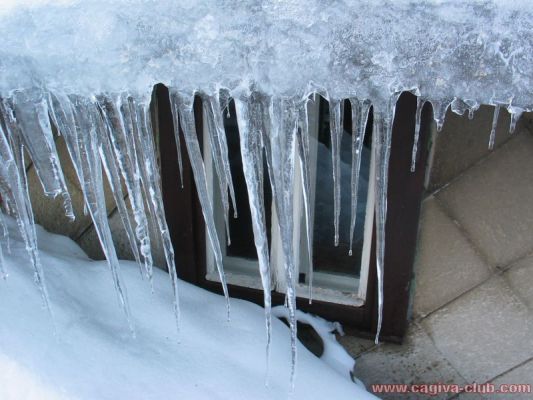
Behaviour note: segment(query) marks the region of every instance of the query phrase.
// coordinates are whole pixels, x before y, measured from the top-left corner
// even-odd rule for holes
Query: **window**
[[[313,299],[358,306],[365,302],[372,230],[373,190],[373,169],[370,131],[363,146],[359,184],[360,201],[357,214],[352,255],[349,255],[350,244],[351,192],[351,123],[348,119],[342,138],[341,153],[341,207],[339,245],[334,246],[333,203],[333,178],[328,104],[322,97],[318,96],[308,104],[309,127],[311,194],[310,192],[312,260],[314,266]],[[248,199],[240,155],[239,136],[234,107],[231,102],[225,122],[231,171],[234,181],[238,218],[229,218],[229,243],[216,176],[211,158],[210,144],[205,127],[203,131],[204,157],[209,188],[213,199],[217,228],[224,258],[224,265],[228,283],[256,289],[262,288],[258,271],[258,265],[248,204]],[[295,174],[294,201],[294,247],[298,280],[297,293],[299,297],[309,298],[309,258],[300,166],[297,162]],[[284,278],[281,246],[268,176],[265,176],[264,189],[272,269],[273,273],[273,290],[284,293]],[[213,256],[208,246],[206,280],[219,281]],[[349,116],[351,112],[347,101],[345,115]]]
[[[335,247],[333,241],[333,198],[328,103],[317,95],[317,100],[309,104],[312,185],[311,192],[313,262],[314,266],[313,303],[308,302],[308,269],[306,228],[301,190],[299,165],[296,171],[294,205],[295,229],[293,238],[298,271],[297,303],[299,308],[343,323],[361,335],[371,336],[377,322],[377,289],[375,267],[374,225],[373,154],[371,144],[372,112],[369,117],[363,153],[359,191],[358,222],[355,232],[352,256],[348,255],[351,190],[351,125],[349,104],[345,101],[345,123],[342,144],[341,209],[339,246]],[[394,126],[389,183],[389,200],[386,238],[384,323],[382,329],[382,338],[397,341],[401,340],[406,328],[410,286],[424,176],[424,168],[428,152],[431,109],[427,105],[424,111],[416,173],[410,172],[416,98],[406,92],[401,96],[397,106]],[[160,84],[154,94],[154,111],[157,115],[155,127],[159,145],[163,195],[167,220],[175,249],[178,274],[182,279],[216,292],[222,292],[209,248],[206,244],[205,228],[187,156],[184,152],[183,190],[180,188],[176,149],[167,88]],[[259,279],[245,183],[241,167],[238,130],[234,110],[230,108],[230,118],[224,119],[237,204],[238,218],[233,219],[233,210],[230,206],[229,231],[232,245],[227,245],[227,236],[215,174],[210,157],[209,142],[203,139],[204,133],[201,99],[197,98],[195,102],[196,129],[203,147],[203,155],[214,205],[221,208],[215,212],[218,232],[224,255],[224,264],[231,296],[250,300],[262,305],[262,290]],[[265,176],[265,194],[271,262],[273,271],[272,298],[274,304],[282,304],[284,300],[284,289],[281,281],[275,279],[282,265],[279,237],[268,176]]]

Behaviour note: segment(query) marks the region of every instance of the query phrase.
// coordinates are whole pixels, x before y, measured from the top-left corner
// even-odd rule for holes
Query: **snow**
[[[165,272],[155,268],[153,278],[154,292],[140,279],[137,264],[127,261],[120,261],[124,281],[127,285],[137,337],[133,338],[124,324],[120,309],[116,305],[115,294],[105,263],[90,260],[76,244],[66,237],[51,234],[36,226],[41,259],[48,278],[49,295],[57,333],[56,337],[47,314],[42,312],[42,300],[34,285],[33,275],[23,241],[12,218],[6,217],[11,240],[11,253],[5,252],[6,268],[10,277],[0,281],[0,391],[2,400],[85,399],[279,399],[288,398],[290,391],[289,370],[290,366],[289,329],[277,319],[272,320],[273,335],[268,388],[265,384],[264,312],[262,308],[246,301],[232,300],[232,320],[228,322],[225,315],[226,303],[224,298],[180,281],[182,328],[178,339],[173,321],[172,289]],[[317,358],[299,343],[298,374],[292,399],[370,399],[375,398],[350,380],[348,372],[354,361],[332,339],[324,336],[329,359],[335,353],[339,362],[330,361],[338,370]],[[325,335],[329,334],[327,322],[302,314],[306,321],[316,324],[318,332]]]

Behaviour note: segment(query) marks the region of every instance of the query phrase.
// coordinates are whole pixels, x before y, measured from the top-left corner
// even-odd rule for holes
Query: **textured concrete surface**
[[[437,197],[455,220],[459,221],[476,247],[485,255],[492,266],[502,267],[522,257],[533,249],[533,208],[527,199],[533,198],[533,134],[523,131],[484,160],[467,171],[458,179],[438,193]]]
[[[503,276],[508,280],[509,285],[513,288],[515,292],[532,311],[533,309],[533,257],[529,256],[521,260],[511,267]]]
[[[435,382],[465,384],[463,379],[439,351],[421,327],[414,324],[410,327],[406,342],[401,346],[394,344],[383,343],[373,350],[362,354],[356,361],[355,375],[364,382],[367,387],[372,384],[415,384]],[[389,394],[380,396],[385,399],[405,398],[405,395]],[[424,394],[418,396],[413,393],[408,398],[418,399],[427,398]],[[431,397],[441,399],[448,397],[445,395]]]
[[[434,311],[485,280],[490,276],[490,270],[459,228],[443,211],[435,197],[431,196],[424,201],[421,216],[417,260],[415,272],[416,276],[416,281],[413,311],[416,317],[424,316]]]
[[[495,385],[508,384],[530,384],[533,391],[533,360],[521,365],[492,381]],[[533,392],[531,393],[525,393],[502,394],[498,395],[498,399],[513,400],[517,399],[520,400],[530,400],[533,396]]]
[[[422,324],[433,340],[440,351],[468,382],[484,382],[533,357],[533,318],[525,305],[516,297],[511,289],[500,276],[494,278],[423,320]]]

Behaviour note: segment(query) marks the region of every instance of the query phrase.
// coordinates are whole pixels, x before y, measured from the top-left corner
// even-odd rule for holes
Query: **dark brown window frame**
[[[415,122],[416,96],[403,92],[397,104],[392,139],[388,196],[388,213],[386,229],[386,249],[384,271],[384,303],[381,339],[400,343],[407,329],[411,286],[416,247],[420,209],[424,188],[425,168],[429,153],[432,112],[429,103],[424,106],[420,133],[419,150],[414,173],[410,171]],[[183,150],[183,187],[181,189],[173,124],[167,88],[162,85],[156,85],[153,102],[156,119],[155,129],[159,146],[163,199],[167,221],[176,256],[176,266],[178,275],[181,279],[216,293],[223,293],[220,284],[206,280],[206,253],[205,226],[195,187],[187,152]],[[318,301],[309,304],[307,299],[297,299],[298,308],[344,324],[348,332],[364,337],[373,337],[377,323],[377,282],[375,263],[375,236],[373,232],[366,301],[363,306],[357,307]],[[227,286],[232,297],[250,300],[262,306],[263,295],[260,290],[232,285]],[[272,291],[273,305],[283,304],[285,295]],[[197,97],[194,104],[196,117],[202,115],[201,99]],[[196,129],[202,141],[203,123],[202,118],[196,118]]]

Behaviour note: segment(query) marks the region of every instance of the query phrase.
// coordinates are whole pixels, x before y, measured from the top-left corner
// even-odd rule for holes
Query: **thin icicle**
[[[309,99],[306,99],[299,107],[299,115],[297,135],[298,149],[301,171],[305,217],[306,228],[307,252],[309,269],[308,274],[309,304],[312,304],[313,294],[313,282],[314,276],[313,259],[312,236],[312,226],[310,202],[310,189],[311,185],[310,180],[309,142],[309,131],[308,112],[307,107]]]
[[[496,133],[497,125],[500,109],[501,106],[498,104],[496,105],[495,105],[492,123],[488,146],[489,150],[493,150],[495,142]]]
[[[383,290],[385,251],[385,244],[387,209],[388,177],[392,133],[396,104],[399,94],[394,94],[390,98],[385,110],[374,108],[374,125],[373,138],[375,155],[376,175],[375,191],[376,191],[375,209],[376,219],[376,258],[378,289],[378,320],[375,340],[376,344],[379,342],[379,336],[381,331],[383,316],[383,299],[384,295]]]
[[[5,262],[3,254],[3,250],[2,247],[3,243],[0,242],[0,279],[4,279],[3,280],[7,279],[8,275],[7,271],[5,268]],[[3,212],[3,211],[0,210],[0,227],[2,228],[3,234],[3,239],[9,240],[9,238],[7,234],[7,227],[5,223]]]
[[[241,154],[251,213],[255,247],[257,251],[260,275],[263,289],[267,343],[266,348],[267,372],[268,376],[271,336],[271,274],[267,233],[267,227],[263,188],[263,157],[261,139],[261,105],[250,98],[242,100],[235,99],[235,105],[239,130]]]
[[[227,304],[228,319],[230,310],[229,296],[222,261],[222,254],[214,220],[211,200],[209,196],[205,171],[205,167],[203,161],[195,125],[193,105],[194,101],[194,96],[184,96],[179,94],[175,91],[171,90],[170,97],[174,119],[179,115],[179,120],[185,139],[186,146],[192,168],[197,191],[207,229],[207,232],[214,255],[215,261]],[[175,135],[179,137],[179,127],[175,126]]]
[[[351,182],[351,213],[350,236],[350,246],[349,255],[352,256],[353,241],[353,237],[356,224],[358,196],[358,189],[360,173],[362,148],[364,143],[366,129],[371,103],[367,100],[360,101],[354,98],[350,99],[352,114],[352,159]]]
[[[517,109],[512,107],[508,107],[508,110],[510,114],[510,120],[509,133],[514,133],[516,128],[516,125],[521,116],[523,112],[522,108],[517,110]]]
[[[179,169],[180,185],[182,189],[184,188],[183,171],[183,162],[182,149],[181,140],[179,132],[181,128],[180,129],[179,113],[172,111],[173,121],[173,125],[175,134],[175,138],[177,154],[178,166]]]
[[[138,243],[138,247],[143,258],[145,271],[151,271],[153,267],[153,261],[151,253],[151,241],[149,235],[148,221],[143,200],[138,159],[135,153],[133,142],[133,138],[126,129],[123,116],[120,111],[122,102],[121,95],[115,96],[102,96],[98,98],[98,106],[104,122],[109,140],[111,144],[116,161],[118,165],[128,193],[128,197],[136,225],[135,232]]]
[[[120,217],[131,249],[134,257],[140,268],[141,274],[144,278],[149,278],[151,274],[146,265],[141,260],[140,252],[137,243],[132,221],[125,202],[125,196],[122,189],[122,185],[116,160],[114,156],[112,146],[106,131],[106,126],[100,114],[98,114],[94,116],[100,133],[100,143],[99,152],[100,156],[117,208]]]
[[[3,196],[4,202],[9,202],[12,212],[14,212],[18,227],[26,247],[34,273],[34,281],[39,289],[44,307],[49,315],[55,331],[55,326],[42,267],[39,256],[33,214],[28,190],[27,179],[25,172],[23,156],[23,148],[21,142],[20,133],[13,114],[5,108],[5,102],[0,102],[0,109],[7,131],[0,125],[0,185]]]
[[[330,99],[329,102],[329,119],[331,139],[332,165],[334,190],[334,245],[338,247],[339,241],[339,224],[341,204],[341,181],[340,150],[343,131],[343,107],[344,103],[342,100]]]
[[[136,115],[137,126],[136,135],[134,138],[135,144],[135,149],[138,159],[145,160],[140,166],[143,190],[146,194],[146,198],[151,215],[155,218],[156,226],[160,235],[173,290],[174,299],[173,303],[176,322],[178,333],[180,330],[180,313],[178,279],[173,247],[168,226],[167,226],[160,185],[160,177],[157,164],[155,146],[153,139],[153,133],[150,115],[150,109],[148,104],[138,103],[131,97],[129,101],[132,112]]]
[[[11,115],[16,115],[16,121],[22,135],[24,144],[31,158],[37,174],[42,184],[45,194],[54,198],[59,195],[63,197],[63,202],[66,216],[73,221],[74,215],[70,196],[67,189],[56,148],[50,123],[47,96],[44,92],[36,89],[32,90],[18,91],[13,93],[12,104],[14,113]]]
[[[289,323],[291,334],[292,364],[291,369],[291,383],[294,388],[295,378],[297,332],[296,317],[295,269],[293,247],[293,232],[294,228],[293,213],[293,192],[295,165],[295,144],[298,125],[298,111],[294,101],[286,99],[275,98],[270,101],[269,113],[270,126],[266,133],[266,138],[270,146],[271,184],[278,218],[284,261],[286,292],[286,298],[289,311]]]
[[[122,281],[120,267],[113,242],[108,220],[102,180],[102,168],[99,153],[99,133],[96,128],[98,125],[94,119],[98,116],[96,105],[85,98],[79,97],[74,97],[65,99],[61,105],[66,114],[70,113],[74,115],[75,125],[63,133],[67,147],[80,181],[85,183],[82,189],[85,203],[89,212],[108,264],[110,269],[115,289],[119,303],[125,315],[132,334],[135,335],[135,331],[129,305],[126,289]]]
[[[226,168],[224,164],[227,160],[227,166],[229,170],[229,159],[224,160],[220,142],[219,136],[225,136],[222,117],[219,104],[217,98],[207,97],[203,99],[202,104],[207,123],[207,128],[212,157],[219,185],[219,190],[223,207],[223,213],[226,231],[227,242],[230,246],[231,242],[228,217],[229,217],[228,185]],[[225,156],[228,157],[227,146]],[[217,116],[217,110],[219,111]]]
[[[418,149],[418,145],[421,125],[421,120],[422,110],[425,103],[425,100],[420,97],[417,97],[417,106],[415,116],[415,124],[414,141],[412,151],[411,169],[410,167],[411,172],[415,172],[416,168],[416,161]]]
[[[433,108],[433,113],[435,122],[437,126],[437,132],[441,131],[443,127],[446,115],[447,110],[450,105],[452,102],[447,100],[441,101],[437,101],[433,100],[431,101]]]

